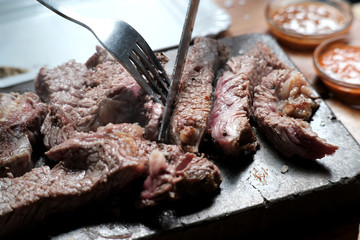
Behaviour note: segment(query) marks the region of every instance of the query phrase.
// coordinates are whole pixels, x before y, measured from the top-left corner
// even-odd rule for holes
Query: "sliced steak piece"
[[[0,177],[17,177],[22,175],[26,172],[30,171],[33,166],[31,159],[32,151],[32,146],[26,134],[21,130],[12,130],[6,127],[0,127]]]
[[[145,129],[145,137],[150,140],[154,140],[157,139],[163,108],[162,104],[155,102],[152,97],[146,94],[132,77],[125,71],[124,75],[117,78],[130,90],[128,96],[123,93],[115,93],[122,96],[120,97],[126,99],[130,102],[125,103],[121,106],[122,111],[115,115],[113,111],[107,111],[107,116],[117,116],[118,119],[110,119],[109,117],[96,125],[98,126],[102,126],[108,123],[136,122],[141,124]],[[100,79],[108,79],[105,81],[101,81],[102,88],[115,89],[111,84],[114,80],[109,80],[107,76],[112,73],[112,70],[107,70],[108,68],[112,69],[115,66],[123,68],[107,51],[97,46],[97,52],[90,58],[86,64],[86,66],[97,71],[97,73],[101,67],[101,72],[106,75],[105,77],[101,77]],[[170,60],[166,56],[161,53],[156,53],[156,57],[163,66]],[[107,104],[109,102],[105,102],[108,110],[109,106],[113,106],[113,104]],[[94,119],[102,119],[101,115]],[[89,97],[94,93],[88,93]],[[135,100],[133,96],[137,96]],[[96,78],[97,82],[99,78]],[[124,103],[124,100],[120,101]],[[121,115],[122,119],[119,119]]]
[[[144,126],[145,132],[145,138],[149,140],[156,141],[158,137],[161,122],[164,109],[164,106],[160,103],[156,102],[148,95],[144,94],[140,101],[135,110],[135,113],[133,118],[133,122],[137,122],[138,123],[142,126]]]
[[[221,180],[218,169],[211,163],[203,158],[199,158],[192,154],[185,154],[176,146],[158,146],[155,142],[151,142],[142,138],[144,130],[136,124],[125,124],[109,124],[104,127],[99,127],[97,132],[79,133],[74,137],[54,147],[46,153],[49,158],[58,163],[54,168],[50,169],[46,166],[33,169],[21,177],[12,179],[8,178],[0,179],[0,227],[0,236],[27,225],[44,219],[50,215],[59,212],[68,211],[94,201],[104,198],[112,192],[117,191],[135,179],[148,176],[150,170],[152,179],[156,179],[166,173],[166,179],[162,179],[162,183],[169,183],[170,187],[162,191],[162,200],[165,196],[170,197],[183,195],[182,192],[190,193],[189,189],[182,189],[191,184],[195,185],[201,190],[217,189]],[[162,163],[165,167],[156,164],[153,157],[158,153],[167,158],[168,163]],[[154,203],[153,195],[149,189],[145,189],[149,194],[143,197],[146,203]]]
[[[220,171],[215,164],[203,157],[198,157],[194,154],[188,152],[184,153],[180,147],[175,145],[160,145],[160,149],[157,149],[151,152],[149,159],[149,167],[148,176],[144,183],[144,188],[141,194],[141,204],[145,206],[152,206],[163,200],[170,200],[204,195],[205,194],[214,193],[219,187],[222,180]]]
[[[213,140],[222,150],[227,155],[237,155],[244,152],[255,152],[258,146],[257,139],[253,132],[249,121],[249,117],[251,105],[251,79],[257,77],[257,73],[256,68],[259,67],[255,58],[240,56],[231,58],[227,64],[229,68],[219,79],[217,83],[215,95],[215,100],[211,114],[208,127],[208,132],[211,136]]]
[[[43,127],[45,136],[45,145],[50,148],[56,144],[61,143],[62,136],[67,136],[70,129],[82,132],[96,131],[99,126],[103,126],[109,123],[138,122],[138,111],[144,112],[144,118],[143,123],[146,128],[147,136],[151,137],[158,131],[156,128],[161,120],[158,115],[162,115],[162,106],[153,102],[150,97],[145,98],[148,101],[143,101],[144,94],[141,88],[131,76],[107,51],[100,47],[96,47],[97,52],[89,59],[85,65],[71,61],[52,69],[42,68],[35,80],[35,87],[36,91],[41,97],[45,101],[51,104],[56,105],[47,117],[46,123],[55,123],[54,131],[46,131],[52,128],[48,125]],[[168,60],[164,55],[158,54],[159,59],[163,64]],[[71,126],[65,126],[68,122]],[[61,133],[64,129],[67,132]]]
[[[111,192],[120,189],[145,173],[148,157],[148,153],[141,151],[143,146],[137,146],[136,140],[143,131],[140,127],[132,126],[110,126],[99,129],[98,133],[81,133],[75,138],[66,141],[47,152],[48,157],[59,162],[52,170],[46,166],[37,168],[18,178],[0,180],[0,226],[0,236],[11,231],[41,220],[57,212],[68,211],[87,204],[89,202],[106,197]]]
[[[308,122],[302,119],[308,119],[316,108],[317,104],[313,103],[312,92],[307,82],[300,73],[293,72],[288,69],[273,70],[268,76],[264,77],[259,85],[255,87],[254,91],[253,114],[260,128],[279,151],[284,155],[288,157],[297,156],[308,159],[317,159],[329,154],[333,154],[338,148],[338,147],[328,143],[313,132]],[[302,118],[293,118],[292,116],[297,117]]]
[[[115,123],[130,121],[141,88],[125,69],[119,64],[103,56],[105,61],[89,69],[83,64],[78,63],[71,61],[52,69],[42,68],[35,80],[35,87],[36,91],[41,97],[46,102],[59,105],[68,115],[76,126],[76,130],[85,132],[97,129],[98,126],[105,125],[110,122]],[[98,51],[102,54],[102,49],[98,47]]]
[[[169,137],[171,142],[182,147],[186,151],[193,152],[197,152],[205,131],[211,107],[211,96],[213,89],[212,85],[217,69],[228,57],[229,52],[225,45],[213,39],[205,38],[196,38],[194,44],[192,51],[187,58],[179,88],[171,121],[169,127]]]
[[[37,76],[34,81],[34,84],[36,92],[44,102],[49,103],[56,102],[60,104],[65,104],[73,106],[76,106],[78,102],[80,96],[83,95],[87,85],[86,83],[87,79],[88,69],[83,65],[72,60],[57,67],[50,69],[45,67],[41,68]]]
[[[36,142],[40,134],[40,127],[44,119],[47,112],[47,105],[41,102],[40,98],[35,93],[28,92],[21,95],[14,93],[9,94],[5,93],[0,93],[0,177],[7,177],[5,176],[15,177],[20,176],[31,169],[33,166],[33,162],[31,161],[32,147]]]
[[[271,52],[267,46],[260,42],[244,55],[237,56],[230,59],[227,63],[228,70],[218,80],[215,93],[215,99],[208,126],[208,133],[216,144],[220,147],[225,154],[235,156],[244,152],[255,152],[259,145],[250,125],[249,118],[251,114],[251,109],[254,85],[257,85],[259,80],[268,74],[274,69],[283,68],[287,68],[284,64],[279,61]]]

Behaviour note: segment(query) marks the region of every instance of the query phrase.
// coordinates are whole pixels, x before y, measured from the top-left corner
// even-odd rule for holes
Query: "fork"
[[[101,19],[96,19],[80,15],[73,11],[65,7],[55,0],[36,0],[57,14],[90,30],[95,36],[103,47],[114,57],[115,57],[132,76],[143,89],[150,95],[154,97],[154,100],[165,105],[168,93],[169,92],[170,80],[168,76],[152,50],[144,39],[135,29],[125,22],[121,20]]]

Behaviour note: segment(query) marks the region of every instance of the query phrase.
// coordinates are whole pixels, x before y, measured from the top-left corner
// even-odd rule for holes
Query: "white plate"
[[[85,62],[95,51],[95,47],[98,43],[94,36],[86,29],[55,14],[35,1],[21,0],[0,0],[0,66],[24,68],[28,70],[28,74],[22,74],[15,77],[0,79],[0,89],[33,79],[38,71],[43,66],[53,67],[64,63],[70,59],[74,59],[79,62]],[[84,15],[103,18],[118,18],[127,22],[140,32],[154,50],[160,50],[178,45],[180,38],[188,2],[184,0],[101,0],[82,1],[60,1],[65,5]],[[204,36],[213,36],[227,29],[231,23],[231,18],[224,10],[220,8],[211,0],[201,0],[194,28],[193,37]]]

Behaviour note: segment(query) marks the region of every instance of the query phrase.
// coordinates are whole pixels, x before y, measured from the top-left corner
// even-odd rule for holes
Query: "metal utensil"
[[[76,13],[63,6],[55,0],[36,0],[59,15],[84,27],[91,31],[105,49],[117,59],[147,93],[153,96],[156,101],[165,104],[169,92],[170,80],[162,66],[159,62],[151,48],[140,34],[126,22],[120,20],[100,19],[96,19],[83,16]]]
[[[191,40],[192,33],[195,21],[197,11],[200,0],[189,0],[189,3],[186,16],[185,21],[183,28],[181,39],[177,54],[176,60],[172,77],[172,81],[170,85],[170,90],[168,94],[161,125],[158,137],[159,141],[167,138],[165,135],[167,129],[175,100],[176,95],[182,74],[188,50]]]

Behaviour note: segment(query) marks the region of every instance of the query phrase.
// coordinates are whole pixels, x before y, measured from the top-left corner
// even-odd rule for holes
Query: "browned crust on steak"
[[[194,152],[198,152],[198,148],[205,132],[212,103],[211,96],[213,89],[212,85],[217,68],[228,58],[228,50],[225,45],[215,40],[207,38],[196,38],[194,44],[192,51],[187,58],[183,74],[178,91],[175,106],[170,124],[169,131],[170,141],[182,147],[185,151]]]

